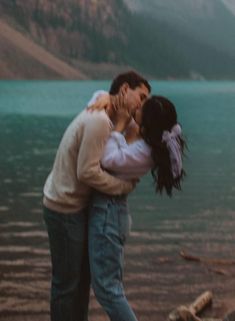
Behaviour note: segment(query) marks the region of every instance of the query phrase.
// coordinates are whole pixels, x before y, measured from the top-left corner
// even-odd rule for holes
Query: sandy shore
[[[126,294],[139,319],[145,321],[166,320],[167,316],[176,306],[189,303],[205,290],[211,290],[214,295],[212,307],[206,311],[205,316],[221,318],[228,312],[235,308],[235,297],[234,293],[235,283],[235,265],[222,265],[209,264],[186,261],[180,257],[177,235],[171,235],[166,233],[163,228],[162,232],[138,231],[133,231],[126,249],[125,282]],[[49,320],[49,286],[51,268],[48,247],[47,236],[43,223],[21,222],[1,224],[1,242],[0,251],[1,255],[0,266],[1,276],[0,289],[1,297],[0,301],[1,306],[0,321],[25,320]],[[92,293],[90,308],[90,321],[108,320]],[[201,254],[206,255],[205,248],[210,246],[209,242],[201,246]],[[216,256],[216,252],[210,254],[211,258]]]

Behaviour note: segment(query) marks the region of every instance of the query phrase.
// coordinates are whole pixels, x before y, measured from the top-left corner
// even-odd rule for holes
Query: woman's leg
[[[119,198],[104,196],[97,193],[93,199],[90,209],[88,230],[89,240],[89,256],[91,276],[91,282],[97,299],[109,316],[111,321],[137,321],[133,311],[129,305],[125,296],[122,282],[123,266],[123,256],[124,244],[129,231],[129,223],[130,225],[129,215],[127,209],[126,200],[120,200]]]
[[[65,214],[54,212],[44,207],[44,220],[45,220],[48,232],[51,256],[52,264],[51,302],[51,321],[87,321],[90,283],[90,277],[88,256],[87,227],[87,211],[82,211],[78,213],[70,214]]]

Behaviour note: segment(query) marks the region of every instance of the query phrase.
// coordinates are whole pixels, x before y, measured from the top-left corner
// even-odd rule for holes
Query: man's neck
[[[112,123],[116,122],[115,121],[115,112],[113,106],[110,106],[110,107],[106,109],[106,112]]]

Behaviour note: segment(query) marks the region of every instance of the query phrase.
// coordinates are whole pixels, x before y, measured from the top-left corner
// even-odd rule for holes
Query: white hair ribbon
[[[181,135],[182,130],[179,124],[177,124],[172,127],[171,131],[164,131],[162,137],[162,141],[166,143],[169,152],[173,177],[176,178],[180,176],[182,171],[182,149],[180,143],[179,138]]]

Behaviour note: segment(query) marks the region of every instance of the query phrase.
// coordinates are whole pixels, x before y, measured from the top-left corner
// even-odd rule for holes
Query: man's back
[[[92,146],[85,146],[85,148],[89,150],[89,159],[87,159],[87,153],[80,153],[81,144],[84,145],[89,142],[99,140],[99,137],[91,137],[93,130],[96,125],[101,124],[102,131],[101,136],[105,135],[109,135],[111,128],[111,123],[109,118],[104,111],[91,113],[85,110],[75,118],[68,127],[65,132],[58,148],[54,163],[52,170],[47,179],[44,189],[44,205],[49,208],[61,212],[75,212],[87,206],[91,188],[79,178],[80,167],[84,164],[88,165],[93,162],[92,152],[94,151],[94,158],[96,151],[92,150]],[[89,126],[90,130],[89,132],[86,130]]]

